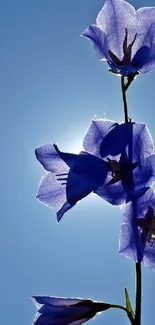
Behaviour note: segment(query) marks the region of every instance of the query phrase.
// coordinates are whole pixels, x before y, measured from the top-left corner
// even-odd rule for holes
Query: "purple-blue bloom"
[[[142,187],[151,186],[155,179],[155,158],[153,142],[146,125],[141,123],[124,123],[120,125],[113,121],[103,120],[94,120],[87,132],[84,138],[83,145],[85,151],[80,152],[78,155],[69,153],[61,152],[56,145],[47,144],[35,149],[36,157],[48,173],[42,178],[38,188],[37,198],[49,207],[56,207],[58,211],[57,216],[58,222],[65,212],[70,209],[79,201],[92,192],[114,205],[120,205],[131,199],[132,192]]]
[[[79,325],[87,321],[95,316],[99,312],[101,312],[110,308],[110,305],[102,302],[95,302],[89,299],[86,300],[78,298],[59,298],[53,297],[37,296],[33,296],[32,299],[37,307],[38,311],[32,324],[39,325]]]
[[[113,121],[100,119],[93,121],[86,134],[83,143],[84,150],[93,155],[103,160],[106,164],[108,168],[108,172],[104,184],[97,189],[95,193],[112,204],[116,205],[120,205],[131,199],[133,192],[139,188],[151,186],[155,180],[155,158],[153,142],[150,134],[145,124],[139,123],[125,123],[119,124]]]
[[[93,42],[98,57],[102,60],[107,61],[112,71],[117,74],[125,76],[129,76],[137,72],[144,73],[151,71],[155,65],[155,7],[147,7],[141,8],[136,11],[133,6],[126,2],[121,0],[107,0],[99,13],[96,20],[96,25],[89,26],[82,34]]]
[[[127,203],[124,207],[123,222],[121,229],[120,240],[120,253],[121,253],[137,262],[142,262],[145,266],[150,268],[155,271],[155,192],[150,188],[148,189],[144,189],[145,193],[143,195],[139,195],[139,193],[135,193],[135,196],[132,201]]]
[[[54,207],[58,209],[57,215],[57,219],[59,222],[65,212],[70,209],[80,200],[85,197],[92,192],[96,192],[99,187],[103,185],[108,172],[108,168],[103,160],[90,154],[86,152],[80,152],[80,154],[74,154],[61,152],[55,144],[53,145],[48,144],[40,147],[35,150],[36,157],[43,166],[48,173],[41,179],[37,195],[38,199],[49,207]]]

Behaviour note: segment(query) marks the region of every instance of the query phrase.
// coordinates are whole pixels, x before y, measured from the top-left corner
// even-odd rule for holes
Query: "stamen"
[[[128,32],[126,27],[125,30],[125,36],[123,44],[123,52],[125,55],[127,48],[127,42]]]
[[[68,179],[66,178],[59,178],[56,180],[62,181],[66,181]]]
[[[131,62],[132,48],[136,40],[138,33],[136,33],[132,42],[128,45],[128,31],[126,27],[125,30],[125,35],[123,43],[123,59],[121,60],[111,51],[109,49],[109,52],[110,56],[113,61],[114,62],[119,66],[126,65],[130,63]]]
[[[57,180],[58,181],[65,181],[60,184],[62,185],[67,185],[68,173],[59,173],[61,174],[56,174]],[[62,177],[62,176],[66,176],[67,177]]]

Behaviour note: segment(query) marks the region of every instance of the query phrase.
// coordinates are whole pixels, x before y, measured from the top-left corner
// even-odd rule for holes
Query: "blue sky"
[[[0,3],[0,36],[1,41],[0,80],[1,94],[0,98],[1,120],[1,207],[0,252],[1,265],[0,270],[0,285],[1,301],[0,324],[26,325],[31,324],[36,311],[29,297],[33,295],[43,295],[68,296],[90,298],[115,303],[124,303],[123,296],[124,287],[128,288],[132,299],[134,299],[134,266],[133,262],[118,254],[118,243],[122,212],[119,208],[114,208],[93,194],[88,197],[65,215],[58,226],[56,219],[55,211],[39,203],[35,198],[39,180],[44,173],[43,169],[35,159],[34,149],[42,144],[56,142],[62,150],[76,152],[80,149],[85,132],[94,117],[112,119],[119,122],[123,121],[122,106],[120,87],[120,79],[108,72],[108,67],[106,63],[102,63],[97,59],[91,43],[79,35],[89,24],[95,22],[96,16],[103,4],[103,0],[80,0],[76,1],[32,0],[23,1],[17,0],[7,0]],[[155,71],[137,78],[128,93],[129,112],[133,120],[146,122],[154,139],[155,135],[154,121],[155,117]],[[143,324],[151,325],[154,318],[154,293],[155,273],[143,267]],[[107,311],[90,322],[95,325],[102,323],[108,325],[116,323],[129,324],[124,314],[118,311]],[[154,5],[153,1],[137,1],[130,2],[137,7]]]

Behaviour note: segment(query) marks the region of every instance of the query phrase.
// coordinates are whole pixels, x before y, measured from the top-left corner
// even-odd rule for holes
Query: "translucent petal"
[[[125,36],[125,29],[129,30],[128,31],[128,44],[132,43],[133,40],[136,33],[136,13],[134,7],[132,6],[128,3],[124,1],[120,0],[106,0],[105,4],[99,13],[96,21],[97,25],[104,33],[107,39],[107,47],[120,59],[124,58],[123,57],[123,43]]]
[[[114,184],[110,185],[108,184],[111,179],[110,174],[110,172],[107,178],[106,183],[106,184],[98,188],[95,192],[100,197],[108,202],[113,205],[121,205],[125,202],[127,198],[127,194],[125,192],[121,181],[118,182]]]
[[[57,297],[41,296],[33,296],[32,299],[36,305],[37,302],[40,305],[46,304],[50,304],[54,306],[70,306],[78,303],[84,300],[81,298],[68,298],[62,297],[64,298],[60,297],[62,298]]]
[[[111,142],[112,138],[111,134],[116,131],[114,131],[114,127],[118,125],[115,121],[106,120],[100,119],[96,120],[93,120],[92,123],[87,131],[83,141],[83,146],[84,150],[98,157],[103,157],[108,155],[109,151],[108,144],[113,145],[112,140]],[[102,142],[104,139],[108,139],[106,140],[105,141],[105,145],[102,151]],[[113,146],[114,151],[115,155],[119,153],[115,150],[116,146]],[[117,136],[116,141],[117,141],[118,137]],[[114,136],[116,136],[117,132],[116,133]]]
[[[153,270],[154,272],[155,270],[155,245],[150,243],[150,244],[147,243],[145,247],[143,262],[144,265],[149,268]]]
[[[56,177],[55,175],[51,173],[48,173],[44,176],[43,176],[39,184],[38,192],[36,197],[43,203],[49,207],[55,207],[59,209],[65,202],[66,200],[66,187],[65,185],[61,185],[61,182],[58,182]]]
[[[135,52],[143,46],[146,46],[150,48],[155,42],[155,7],[145,7],[137,10],[136,14],[137,20],[137,33],[138,33],[135,44],[134,45],[134,52]]]
[[[152,155],[154,152],[154,147],[152,138],[148,129],[146,125],[142,123],[133,123],[133,136],[132,139],[130,135],[128,131],[128,134],[130,138],[128,139],[129,147],[129,159],[131,158],[131,160],[136,161],[142,160],[141,161],[141,162],[147,157],[150,155]],[[124,125],[122,125],[124,134],[124,136],[127,129],[127,128],[124,123]],[[131,146],[130,144],[131,142]]]
[[[110,59],[110,58],[107,47],[107,42],[106,38],[104,34],[101,30],[100,28],[99,28],[95,25],[90,25],[82,34],[82,36],[84,36],[92,41],[94,45],[94,47],[96,51],[97,56],[101,59],[106,60]]]
[[[65,212],[72,208],[76,203],[92,192],[92,190],[84,180],[73,172],[68,172],[70,173],[66,176],[66,181],[62,180],[62,182],[60,174],[57,178],[54,174],[50,173],[48,173],[41,179],[38,190],[37,197],[40,201],[49,207],[53,207],[57,208],[58,212],[57,213],[57,219],[59,222]]]
[[[46,170],[55,173],[63,173],[68,172],[69,168],[59,155],[59,154],[56,149],[57,148],[55,145],[47,144],[40,147],[35,150],[36,157]]]
[[[40,325],[45,324],[49,325],[60,324],[66,325],[85,317],[91,312],[91,308],[87,304],[87,300],[84,300],[76,298],[65,298],[45,297],[32,297],[33,300],[39,309],[34,321],[35,324]],[[92,314],[89,318],[93,317],[96,313],[92,313]],[[85,303],[81,305],[77,305],[80,303]],[[93,307],[93,301],[92,303],[91,301],[92,305]]]
[[[155,155],[151,155],[144,159],[140,162],[133,172],[133,177],[135,186],[135,190],[139,188],[144,187],[151,186],[155,181]]]
[[[123,224],[121,228],[120,241],[120,253],[121,253],[135,261],[139,261],[139,262],[143,261],[144,265],[154,270],[155,270],[155,243],[149,242],[146,237],[145,241],[140,231],[137,224],[137,219],[142,218],[145,220],[148,210],[151,206],[155,213],[155,192],[150,188],[143,195],[139,197],[135,195],[135,199],[125,205],[124,209],[123,220]]]
[[[68,166],[69,167],[72,169],[73,169],[76,162],[76,160],[78,157],[78,155],[76,154],[69,153],[63,152],[58,149],[57,145],[54,145],[55,149],[60,157]]]

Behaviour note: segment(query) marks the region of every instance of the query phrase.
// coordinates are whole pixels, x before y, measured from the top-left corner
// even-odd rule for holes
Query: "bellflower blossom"
[[[155,158],[153,142],[150,134],[145,124],[139,123],[126,123],[118,124],[113,121],[100,119],[93,121],[86,134],[83,143],[83,148],[89,153],[103,160],[106,164],[109,170],[104,184],[97,189],[96,192],[99,196],[106,200],[113,205],[120,205],[131,199],[132,193],[137,189],[144,187],[151,186],[155,180]]]
[[[105,303],[99,302],[95,302],[91,300],[86,300],[78,298],[58,298],[54,297],[34,296],[32,299],[37,307],[38,311],[34,320],[33,324],[38,325],[79,325],[87,321],[92,318],[98,313],[110,308],[110,305]]]
[[[90,154],[86,152],[80,152],[80,155],[74,154],[61,152],[55,144],[53,145],[48,144],[40,147],[35,150],[36,157],[43,166],[48,173],[41,179],[37,195],[38,199],[49,207],[56,207],[58,211],[57,214],[57,219],[59,222],[65,212],[70,209],[80,200],[85,197],[92,192],[96,192],[99,187],[104,184],[105,179],[107,175],[108,169],[106,165],[103,160]]]
[[[96,20],[96,25],[89,26],[82,34],[93,42],[98,57],[102,60],[107,61],[113,72],[125,76],[130,76],[136,73],[145,73],[151,71],[155,66],[155,7],[147,7],[141,8],[136,11],[132,5],[122,0],[107,0],[99,13]]]
[[[135,197],[132,201],[127,203],[124,208],[123,220],[123,224],[121,229],[120,240],[120,253],[121,253],[137,262],[143,262],[144,265],[150,268],[155,271],[155,192],[151,188],[145,189],[145,193],[140,197],[138,192],[137,197],[135,192]]]

